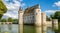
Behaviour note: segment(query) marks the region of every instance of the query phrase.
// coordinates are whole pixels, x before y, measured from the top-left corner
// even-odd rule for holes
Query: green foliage
[[[1,19],[1,22],[13,22],[13,24],[18,24],[18,19],[14,19],[10,17],[7,19]]]
[[[1,19],[3,15],[0,14],[0,19]]]
[[[10,16],[8,19],[8,22],[13,22],[13,20]]]
[[[58,19],[59,23],[60,21],[60,11],[57,11],[55,14],[55,18]]]
[[[50,21],[50,19],[47,15],[46,17],[46,21]]]
[[[54,14],[50,15],[50,16],[53,20],[55,18],[54,15]]]
[[[1,19],[1,22],[6,22],[8,20],[4,19]]]
[[[18,23],[18,19],[13,19],[13,23],[17,24]]]
[[[60,21],[60,11],[55,12],[53,15],[51,15],[49,16],[53,19],[58,19],[59,23]]]
[[[6,7],[1,0],[0,1],[0,20],[2,18],[3,14],[7,12],[7,8]]]
[[[0,0],[1,1],[3,0]]]
[[[58,19],[58,23],[59,21],[58,26],[58,30],[55,30],[55,33],[59,33],[60,31],[60,11],[55,12],[53,15],[49,16],[53,19]]]
[[[18,23],[18,19],[12,19],[10,16],[8,19],[8,22],[14,22],[12,23],[17,24]]]

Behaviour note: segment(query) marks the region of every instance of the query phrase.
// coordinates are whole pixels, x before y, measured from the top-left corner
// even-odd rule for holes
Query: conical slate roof
[[[19,8],[19,11],[22,11],[21,5]]]

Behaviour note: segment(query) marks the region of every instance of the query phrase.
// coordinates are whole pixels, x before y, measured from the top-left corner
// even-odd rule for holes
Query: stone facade
[[[52,21],[45,21],[47,22],[47,26],[50,27],[52,27]]]
[[[41,17],[42,23],[41,22],[42,26],[42,33],[47,33],[46,29],[47,31],[46,20],[46,13],[41,13]]]
[[[19,23],[19,27],[18,25],[19,29],[18,27],[19,33],[23,33],[23,13],[24,13],[22,9],[21,8],[20,6],[18,13],[19,15],[18,14]]]
[[[24,11],[20,8],[18,14],[19,14],[19,17],[18,18],[19,18],[19,26],[21,27],[22,26],[23,27],[23,22],[24,24],[35,24],[36,27],[40,27],[39,29],[40,29],[41,32],[39,32],[40,33],[43,32],[41,30],[43,30],[46,33],[46,29],[47,27],[46,27],[47,25],[52,27],[53,24],[54,24],[54,27],[58,28],[58,20],[57,19],[51,20],[51,21],[46,21],[46,13],[41,13],[41,8],[40,8],[40,5],[36,5],[25,9]],[[21,31],[23,31],[23,28],[20,28]],[[37,30],[36,32],[38,32]],[[52,24],[52,23],[54,23]],[[22,29],[22,30],[21,29]]]
[[[47,23],[51,23],[51,25],[53,20],[52,21],[46,21],[46,13],[41,13],[41,8],[40,8],[40,5],[38,4],[34,6],[25,9],[24,11],[21,9],[21,7],[19,8],[19,12],[18,13],[19,13],[19,17],[18,18],[19,18],[19,24],[23,24],[24,23],[24,24],[34,24],[38,26],[39,25],[39,26],[42,26],[42,24],[44,25],[44,24],[47,25]],[[54,24],[57,24],[55,26],[58,26],[58,21],[55,21],[56,19],[54,19]],[[56,23],[55,22],[56,22]],[[52,25],[51,26],[52,26]]]

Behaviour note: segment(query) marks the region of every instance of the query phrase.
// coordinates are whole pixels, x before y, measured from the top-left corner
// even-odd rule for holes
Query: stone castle
[[[46,21],[46,13],[43,12],[42,14],[40,6],[38,3],[37,5],[27,8],[24,10],[22,10],[20,6],[18,13],[19,15],[18,14],[19,22],[20,27],[22,25],[23,27],[23,24],[35,24],[35,26],[47,26],[52,27],[52,25],[56,28],[58,29],[58,20],[56,19],[51,19],[51,21]]]

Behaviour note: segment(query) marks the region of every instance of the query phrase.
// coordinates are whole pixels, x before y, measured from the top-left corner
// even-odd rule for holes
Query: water
[[[11,25],[0,25],[0,33],[18,33],[18,24],[13,24]],[[29,25],[24,25],[24,33],[36,33],[35,28],[35,27],[30,25],[28,26]],[[54,33],[54,30],[53,32],[51,28],[47,28],[47,33]]]
[[[1,33],[18,33],[18,25],[16,24],[12,24],[14,25],[0,25]]]

